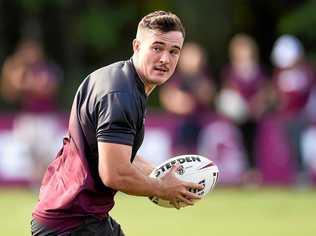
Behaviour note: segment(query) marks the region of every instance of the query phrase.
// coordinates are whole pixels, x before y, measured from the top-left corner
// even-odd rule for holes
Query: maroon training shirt
[[[144,132],[143,122],[145,113],[146,97],[144,87],[135,70],[132,60],[115,63],[97,70],[88,76],[80,86],[75,97],[70,116],[69,125],[69,136],[64,139],[63,146],[56,158],[49,166],[43,179],[38,202],[32,215],[38,222],[59,233],[66,232],[80,225],[87,216],[94,216],[101,219],[105,218],[114,205],[114,196],[116,191],[105,186],[100,179],[98,172],[98,154],[97,141],[131,145],[133,149],[131,160],[133,160],[143,140]]]

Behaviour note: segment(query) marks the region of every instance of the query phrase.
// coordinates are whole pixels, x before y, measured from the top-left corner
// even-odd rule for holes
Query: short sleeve
[[[135,105],[133,98],[129,93],[118,92],[108,94],[101,99],[97,106],[97,119],[98,119],[96,132],[97,140],[103,142],[119,143],[120,144],[133,145],[134,139],[136,132],[137,111]]]

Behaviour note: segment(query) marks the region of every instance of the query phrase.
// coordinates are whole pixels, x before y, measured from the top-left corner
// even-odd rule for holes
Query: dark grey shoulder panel
[[[133,83],[135,83],[135,79],[130,67],[127,62],[121,61],[123,62],[118,62],[105,67],[103,67],[90,74],[90,83],[94,88],[93,90],[98,94],[94,94],[99,98],[104,96],[107,94],[114,92],[129,92],[133,91]]]

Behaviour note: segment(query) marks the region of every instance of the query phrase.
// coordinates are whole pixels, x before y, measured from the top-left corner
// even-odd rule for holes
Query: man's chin
[[[165,77],[153,77],[150,81],[152,84],[157,85],[158,85],[158,86],[163,84],[169,80],[167,79],[171,78],[169,77],[163,76]]]

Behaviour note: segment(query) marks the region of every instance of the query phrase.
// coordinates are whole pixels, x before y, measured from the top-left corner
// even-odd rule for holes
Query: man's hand
[[[178,210],[181,206],[180,203],[183,202],[187,205],[193,206],[192,205],[194,204],[194,200],[198,200],[202,198],[198,195],[189,191],[189,189],[196,189],[201,190],[205,187],[199,184],[182,181],[178,179],[175,175],[176,172],[179,167],[179,164],[175,164],[168,173],[164,176],[160,178],[161,191],[161,195],[157,197],[170,201]]]

